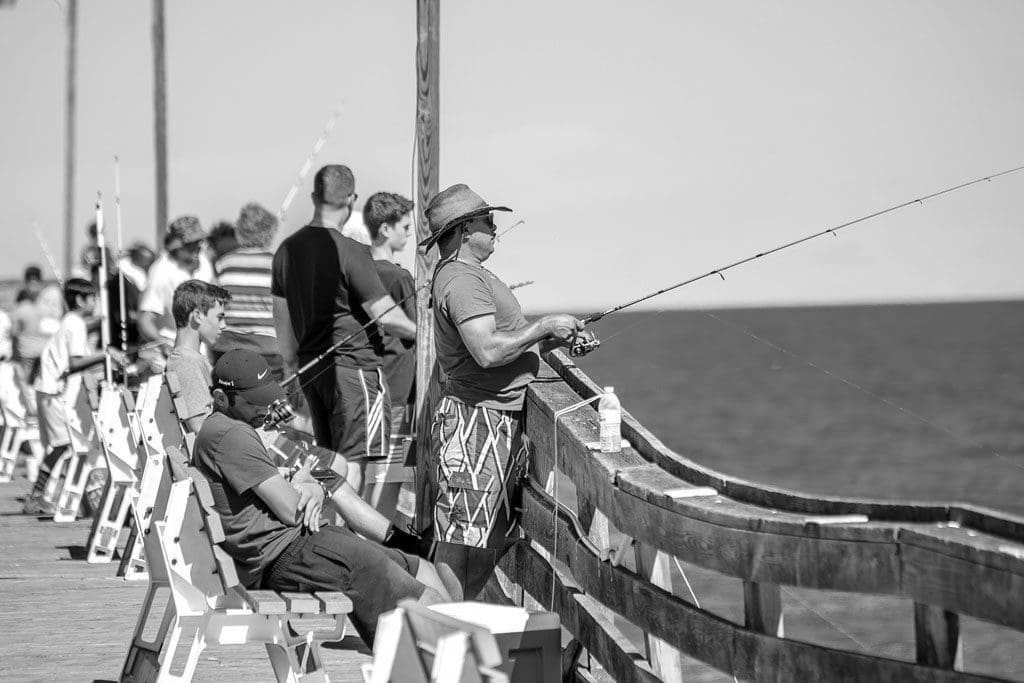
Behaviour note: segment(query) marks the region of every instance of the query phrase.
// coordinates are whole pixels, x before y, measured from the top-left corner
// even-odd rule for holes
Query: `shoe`
[[[55,505],[46,501],[42,498],[30,497],[25,502],[23,509],[23,513],[27,515],[40,516],[52,516],[56,509]]]

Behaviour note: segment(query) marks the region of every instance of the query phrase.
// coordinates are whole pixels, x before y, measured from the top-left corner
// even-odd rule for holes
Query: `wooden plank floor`
[[[146,590],[146,582],[127,582],[115,577],[117,559],[111,564],[88,565],[84,558],[90,520],[81,520],[71,524],[56,524],[51,520],[21,515],[22,500],[31,487],[25,479],[17,476],[13,482],[0,485],[0,672],[1,681],[104,681],[117,680]],[[273,681],[273,675],[263,645],[229,646],[212,645],[205,650],[196,671],[195,681]],[[350,636],[340,643],[323,649],[324,660],[332,681],[362,681],[360,665],[371,660],[370,654],[350,626]]]

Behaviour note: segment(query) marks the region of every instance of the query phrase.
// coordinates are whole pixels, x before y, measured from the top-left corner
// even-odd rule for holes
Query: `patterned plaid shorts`
[[[428,461],[437,484],[433,517],[435,540],[484,548],[503,548],[516,529],[517,508],[520,504],[520,483],[526,472],[528,460],[521,424],[521,412],[499,410],[467,405],[445,395],[438,406],[431,428]]]

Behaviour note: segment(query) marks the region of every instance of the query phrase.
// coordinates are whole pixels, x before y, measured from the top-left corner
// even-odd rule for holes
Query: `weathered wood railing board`
[[[859,680],[943,681],[998,680],[983,676],[945,670],[775,637],[749,629],[700,609],[667,591],[658,588],[624,567],[617,567],[593,554],[580,539],[567,515],[561,511],[557,518],[557,549],[554,542],[551,500],[532,487],[524,493],[523,527],[528,536],[550,553],[557,552],[557,558],[571,573],[572,578],[561,577],[562,590],[581,589],[587,596],[619,614],[645,631],[661,638],[680,650],[721,670],[745,680],[771,678],[779,680]],[[537,552],[520,547],[514,576],[523,581],[524,590],[545,601],[550,593],[551,567]],[[587,639],[577,634],[584,646],[590,648]],[[601,661],[601,652],[590,651]],[[555,604],[560,614],[562,605]]]
[[[623,431],[634,447],[610,455],[592,450],[597,433],[597,413],[589,406],[561,416],[555,433],[554,414],[599,391],[597,387],[565,358],[556,354],[549,358],[567,380],[536,383],[529,390],[524,424],[532,446],[534,488],[524,494],[524,531],[541,545],[518,554],[512,576],[529,593],[549,594],[551,570],[545,557],[554,550],[551,515],[544,488],[558,479],[551,476],[557,450],[557,468],[574,484],[583,526],[560,524],[557,557],[572,572],[603,621],[613,619],[607,608],[681,651],[741,677],[752,677],[755,667],[768,666],[774,677],[786,678],[792,670],[809,677],[924,680],[982,680],[977,676],[950,671],[962,652],[959,613],[1024,631],[1024,526],[1018,518],[967,506],[918,504],[816,497],[757,485],[702,468],[671,452],[626,414]],[[912,599],[918,661],[917,665],[782,638],[781,585],[794,587],[901,596]],[[643,576],[602,561],[621,548],[610,548],[608,529],[634,539],[638,559],[656,552],[744,581],[745,625],[729,622],[673,596],[671,584],[659,589],[643,567]],[[716,626],[730,631],[703,646],[678,632],[716,633]],[[668,605],[676,612],[661,625],[650,623],[652,613]],[[637,608],[633,598],[647,590],[645,608]],[[628,680],[643,679],[630,659]],[[536,585],[546,565],[549,581],[545,586]],[[721,637],[727,637],[732,649],[723,654]],[[592,652],[603,664],[608,653]],[[962,521],[968,518],[979,525],[971,528]]]
[[[930,522],[953,521],[996,536],[1024,541],[1024,517],[967,504],[904,501],[900,503],[891,501],[805,494],[767,485],[751,482],[707,468],[672,451],[627,412],[623,412],[622,434],[643,458],[675,476],[697,486],[709,486],[737,501],[798,513],[839,515],[844,514],[866,514],[874,520],[901,522]],[[600,388],[563,353],[555,352],[544,356],[554,372],[580,397],[587,398],[600,393]]]

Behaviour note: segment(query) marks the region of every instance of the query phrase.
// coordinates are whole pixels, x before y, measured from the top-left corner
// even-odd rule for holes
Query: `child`
[[[35,385],[39,424],[40,440],[46,452],[34,489],[26,501],[24,511],[28,514],[52,514],[52,507],[41,498],[53,467],[69,447],[84,449],[86,444],[72,442],[84,438],[86,430],[75,410],[83,384],[82,371],[102,363],[107,354],[95,350],[89,343],[85,317],[93,313],[96,302],[96,289],[90,281],[73,277],[64,286],[64,301],[68,310],[61,320],[58,329],[45,345],[41,354],[39,372]],[[119,355],[114,358],[120,365],[121,359]]]
[[[230,293],[221,287],[191,278],[179,285],[173,292],[172,311],[176,327],[176,335],[173,349],[168,358],[165,372],[174,372],[181,387],[185,414],[178,416],[192,433],[196,433],[212,410],[213,402],[211,391],[212,367],[206,355],[201,350],[201,344],[212,349],[225,327],[225,307],[231,299]]]

